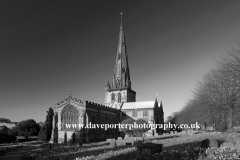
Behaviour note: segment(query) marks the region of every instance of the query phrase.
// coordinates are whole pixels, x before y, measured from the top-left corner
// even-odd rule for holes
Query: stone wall
[[[141,118],[145,120],[150,124],[154,123],[153,122],[153,115],[154,117],[153,112],[153,108],[149,108],[151,109],[134,109],[136,110],[132,109],[122,110],[122,112],[126,113],[127,116],[133,118],[135,120],[139,119]],[[144,111],[148,111],[148,115],[147,116],[143,114]],[[137,112],[137,116],[133,116],[133,112],[137,111],[135,112]]]
[[[63,124],[61,125],[65,125],[64,122],[65,122],[63,118],[62,117],[62,112],[66,106],[71,106],[71,109],[76,108],[79,115],[78,123],[74,122],[77,120],[72,121],[75,123],[71,123],[71,115],[70,118],[70,122],[68,118],[67,120],[68,124],[82,124],[86,126],[86,125],[90,123],[93,124],[118,124],[120,121],[120,111],[112,108],[91,102],[88,101],[82,102],[80,100],[76,102],[76,100],[70,96],[69,98],[57,104],[54,108],[53,129],[51,141],[52,142],[56,143],[60,143],[64,142],[65,136],[65,132],[67,135],[67,140],[68,142],[71,138],[73,133],[78,133],[82,132],[82,136],[84,136],[84,139],[85,143],[92,142],[103,141],[107,139],[105,138],[114,138],[119,136],[119,131],[115,129],[109,129],[106,131],[103,129],[97,128],[80,130],[80,128],[75,128],[67,129],[63,127],[57,127],[58,122]],[[81,137],[78,136],[80,140]],[[74,116],[76,117],[76,113]]]
[[[133,91],[129,89],[119,89],[115,90],[109,90],[105,91],[105,104],[108,105],[111,103],[112,103],[112,94],[116,95],[115,96],[115,100],[119,103],[126,102],[135,102],[136,100],[136,93]],[[118,101],[118,97],[119,93],[121,96],[121,102]]]

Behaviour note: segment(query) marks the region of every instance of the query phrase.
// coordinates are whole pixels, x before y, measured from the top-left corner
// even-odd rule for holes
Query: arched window
[[[77,109],[75,109],[77,108],[71,105],[66,105],[61,114],[61,119],[63,126],[62,130],[63,129],[68,130],[76,130],[73,128],[66,128],[66,125],[64,124],[78,124],[79,122],[79,113]]]
[[[144,110],[143,112],[143,116],[148,116],[148,110]]]
[[[132,112],[132,116],[135,117],[137,117],[137,110],[133,110]]]
[[[122,102],[121,101],[121,93],[118,93],[118,103]]]
[[[115,100],[115,96],[113,92],[111,96],[111,101],[114,101]]]

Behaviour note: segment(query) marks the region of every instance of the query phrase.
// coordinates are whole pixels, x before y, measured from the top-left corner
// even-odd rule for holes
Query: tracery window
[[[151,116],[151,121],[155,120],[154,119],[154,116]]]
[[[132,113],[133,118],[134,117],[137,117],[137,110],[134,110]]]
[[[114,101],[115,100],[115,96],[113,92],[111,96],[111,101]]]
[[[143,116],[148,116],[148,110],[144,110],[143,112]]]
[[[122,102],[121,101],[121,93],[118,93],[118,103]]]
[[[76,124],[80,123],[78,122],[79,120],[79,113],[77,109],[75,109],[77,108],[71,105],[66,105],[61,114],[61,118],[62,124]],[[66,125],[63,125],[63,128],[61,129],[70,130],[75,130],[72,128],[66,128]]]

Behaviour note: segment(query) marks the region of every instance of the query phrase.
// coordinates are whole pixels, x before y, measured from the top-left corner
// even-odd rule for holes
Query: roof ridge
[[[137,102],[124,102],[122,106],[123,111],[125,109],[137,109],[150,108],[154,108],[154,105],[155,101],[139,101]]]

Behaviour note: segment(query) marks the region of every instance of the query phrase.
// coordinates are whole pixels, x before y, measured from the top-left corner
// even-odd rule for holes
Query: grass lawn
[[[159,160],[179,160],[183,159],[190,160],[194,160],[198,158],[199,156],[199,148],[201,144],[200,142],[193,142],[195,143],[181,144],[175,145],[173,146],[163,147],[163,149],[162,153],[158,154],[155,154],[151,156],[142,156],[138,155],[138,151],[131,152],[124,155],[114,156],[116,157],[107,158],[107,160],[122,160],[120,159],[129,160]]]
[[[154,160],[158,159],[165,160],[209,160],[216,159],[220,157],[224,157],[229,160],[234,159],[236,160],[240,153],[235,150],[218,148],[214,149],[208,149],[206,153],[206,157],[202,157],[199,153],[200,151],[201,141],[207,138],[209,138],[224,141],[231,141],[233,142],[240,138],[240,134],[222,133],[211,133],[202,133],[191,135],[182,135],[178,137],[167,139],[163,136],[164,137],[154,138],[151,143],[158,143],[163,144],[163,151],[154,155],[148,156],[139,156],[136,146],[124,146],[120,147],[112,148],[105,142],[95,143],[86,145],[82,147],[78,147],[78,145],[56,145],[56,147],[51,150],[47,149],[37,149],[28,154],[36,157],[33,159],[41,160],[39,159],[50,160],[101,160],[105,159],[112,160]]]
[[[99,160],[103,159],[112,160],[154,160],[158,159],[172,160],[178,160],[182,159],[191,160],[197,159],[199,156],[199,148],[201,144],[200,142],[193,142],[195,143],[181,144],[180,146],[180,144],[173,146],[165,147],[163,148],[163,152],[159,154],[155,154],[151,156],[141,156],[139,155],[137,150],[133,150],[129,152],[124,154],[120,154],[116,156],[115,157],[113,151],[112,153],[113,157],[104,157],[104,152],[102,156],[98,156],[101,152],[91,154],[91,152],[89,155],[77,154],[73,156],[67,156],[66,160],[78,160],[79,157],[79,160],[93,160],[97,159]],[[118,151],[116,148],[115,150],[111,150],[116,152]],[[88,156],[94,156],[92,157],[86,157]],[[106,150],[105,153],[107,152]],[[86,158],[81,158],[84,157]]]
[[[14,150],[19,148],[23,146],[19,145],[13,144],[15,145],[10,145],[0,146],[0,156],[6,154],[7,152],[14,151]]]
[[[101,149],[93,151],[88,151],[74,154],[68,155],[65,157],[65,160],[75,160],[77,158],[87,157],[88,156],[92,156],[96,157],[100,154],[109,152],[114,151],[118,151],[129,148],[133,148],[133,146],[123,146],[119,147],[106,149]],[[46,159],[49,160],[51,159]],[[115,158],[114,156],[113,158]]]

